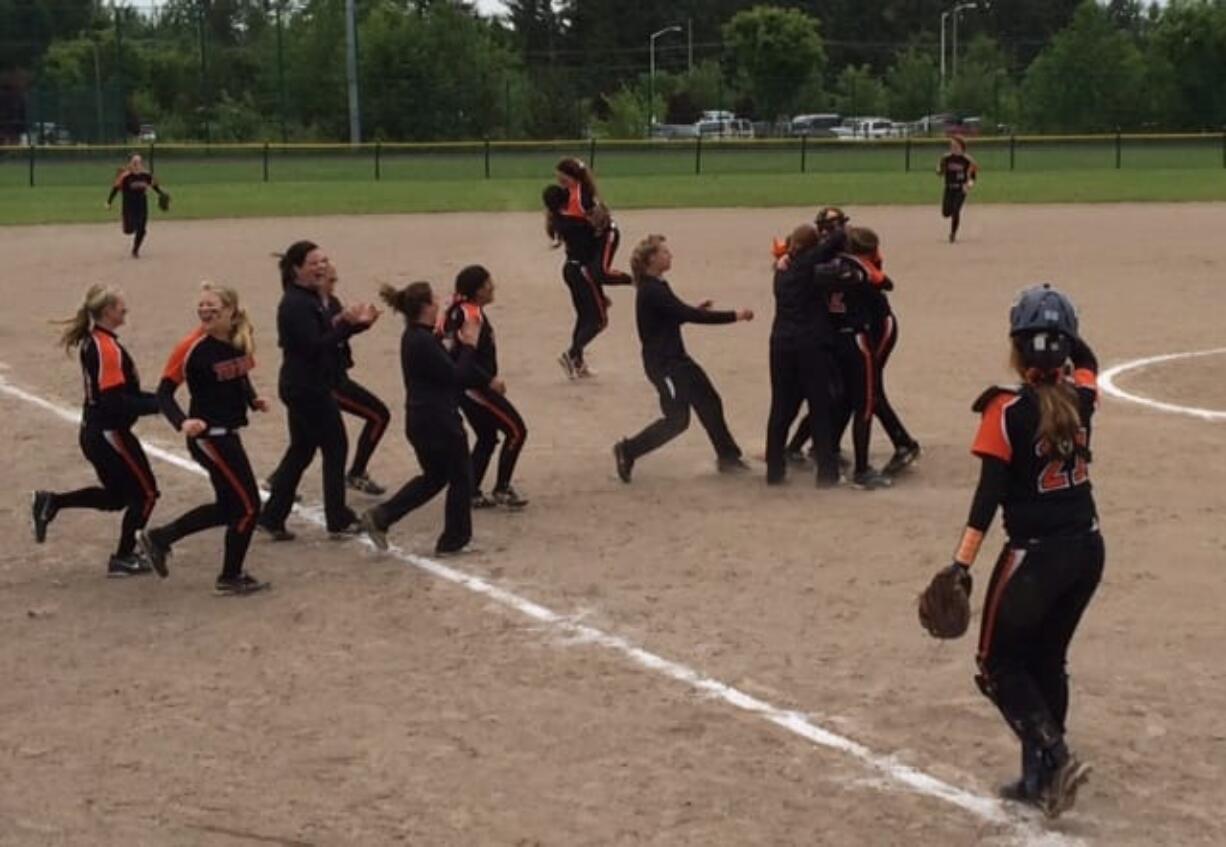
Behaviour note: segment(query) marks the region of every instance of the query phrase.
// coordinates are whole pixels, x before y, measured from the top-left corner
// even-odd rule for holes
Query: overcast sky
[[[503,3],[498,0],[476,0],[476,5],[479,11],[485,14],[499,14],[505,11]]]

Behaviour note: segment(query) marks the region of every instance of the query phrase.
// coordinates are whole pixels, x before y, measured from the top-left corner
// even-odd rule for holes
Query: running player
[[[117,550],[108,560],[107,577],[124,577],[149,573],[149,564],[136,553],[136,533],[147,523],[159,495],[154,475],[142,448],[131,429],[139,417],[157,413],[158,405],[154,395],[142,391],[135,364],[115,333],[124,324],[128,308],[120,290],[96,284],[90,287],[75,315],[61,322],[65,327],[59,341],[68,353],[77,348],[85,392],[79,443],[83,454],[93,467],[102,485],[61,493],[40,490],[33,493],[32,518],[36,542],[44,543],[48,526],[62,509],[85,508],[106,511],[124,511]]]
[[[226,527],[222,570],[214,585],[218,595],[247,595],[270,587],[243,568],[261,503],[256,481],[238,431],[247,425],[247,409],[266,412],[269,404],[257,395],[248,375],[254,366],[254,331],[234,289],[205,282],[202,287],[196,311],[201,325],[185,337],[171,353],[157,392],[162,411],[174,428],[186,436],[189,453],[208,474],[215,493],[215,502],[193,508],[166,525],[139,533],[142,548],[160,577],[168,577],[167,562],[174,544],[186,536],[219,526]],[[185,414],[175,397],[176,390],[186,381],[191,396],[189,412]]]
[[[722,324],[753,320],[752,310],[716,311],[708,300],[695,307],[680,300],[663,277],[671,268],[671,254],[663,235],[650,235],[636,247],[631,262],[636,288],[636,320],[646,375],[658,392],[663,416],[633,437],[619,441],[613,449],[617,473],[622,482],[629,483],[635,462],[646,454],[664,445],[688,429],[691,407],[697,414],[717,454],[717,467],[721,473],[748,471],[749,467],[742,458],[742,452],[727,428],[721,398],[702,367],[687,354],[680,329],[685,323]]]
[[[290,442],[285,454],[271,478],[275,484],[257,525],[279,541],[293,540],[294,535],[285,528],[285,521],[292,508],[300,478],[318,450],[323,456],[323,482],[326,528],[331,538],[338,539],[361,531],[356,516],[345,503],[345,464],[347,453],[347,438],[334,390],[340,382],[341,372],[338,345],[363,327],[368,327],[378,318],[378,311],[369,304],[352,304],[342,310],[334,321],[320,296],[329,263],[327,255],[312,241],[299,241],[290,246],[280,260],[281,281],[284,294],[277,311],[278,336],[283,355],[279,379],[279,395],[287,407]]]
[[[480,328],[476,349],[475,364],[489,380],[484,385],[468,388],[460,398],[460,407],[477,437],[472,450],[473,508],[480,509],[498,506],[510,509],[521,509],[529,503],[510,484],[527,435],[526,425],[518,411],[506,397],[507,386],[498,373],[495,333],[483,308],[494,301],[495,283],[489,271],[480,265],[465,267],[456,277],[454,300],[443,316],[441,326],[445,344],[451,342],[453,352],[459,352],[454,345],[455,335],[465,323],[475,319]],[[482,484],[501,431],[503,440],[492,497],[482,493]]]
[[[385,488],[369,477],[368,463],[390,423],[390,410],[378,397],[350,377],[354,362],[349,339],[345,338],[338,346],[340,376],[333,393],[341,409],[362,419],[364,423],[358,439],[353,460],[346,477],[346,483],[350,489],[374,496],[385,494]],[[344,308],[334,292],[339,277],[336,268],[330,261],[325,271],[321,291],[327,313],[334,323],[340,321]],[[360,332],[370,327],[359,323],[355,331]]]
[[[598,260],[600,246],[591,224],[582,217],[565,216],[564,212],[569,199],[568,191],[560,186],[552,185],[545,188],[542,197],[546,212],[546,232],[555,247],[564,245],[566,256],[562,272],[564,281],[569,289],[576,316],[570,347],[559,356],[559,361],[568,378],[590,378],[593,374],[585,359],[585,349],[597,335],[607,327],[608,320],[607,313],[609,302],[593,269]]]
[[[978,174],[978,165],[967,153],[967,145],[965,139],[959,136],[951,136],[949,142],[949,151],[938,161],[937,174],[944,177],[944,192],[942,204],[942,216],[951,220],[949,243],[955,243],[960,225],[961,211],[967,195],[975,184]]]
[[[131,254],[134,258],[139,258],[140,250],[147,234],[148,212],[148,203],[147,192],[151,189],[161,197],[168,197],[160,186],[156,178],[144,168],[142,157],[138,154],[133,154],[127,166],[119,171],[105,205],[109,210],[117,193],[122,193],[122,222],[123,232],[128,235],[133,235]]]
[[[400,290],[385,285],[380,292],[384,301],[407,320],[401,343],[402,372],[407,394],[407,434],[422,472],[384,502],[362,514],[361,525],[378,549],[388,550],[386,531],[410,512],[430,501],[447,487],[444,528],[434,551],[441,556],[476,551],[472,544],[472,468],[467,438],[458,410],[458,400],[462,390],[489,382],[476,363],[480,327],[475,315],[470,315],[455,333],[456,354],[453,359],[435,330],[440,311],[429,282],[415,282]]]
[[[988,583],[978,648],[979,688],[998,708],[1021,742],[1022,777],[1001,791],[1006,798],[1037,805],[1053,818],[1072,806],[1089,771],[1065,742],[1069,694],[1066,661],[1069,644],[1101,578],[1105,557],[1089,475],[1091,421],[1097,402],[1097,360],[1080,336],[1075,308],[1065,296],[1046,284],[1025,290],[1010,312],[1012,365],[1023,382],[1016,388],[989,388],[973,405],[983,417],[971,451],[981,459],[980,477],[966,526],[951,567],[970,589],[970,571],[999,505],[1008,539]]]

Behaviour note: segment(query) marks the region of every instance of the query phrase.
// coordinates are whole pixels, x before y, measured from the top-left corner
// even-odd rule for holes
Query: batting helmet
[[[1078,315],[1072,302],[1061,292],[1046,283],[1023,290],[1010,312],[1010,334],[1025,366],[1047,371],[1061,368],[1072,353],[1072,341],[1078,337]]]

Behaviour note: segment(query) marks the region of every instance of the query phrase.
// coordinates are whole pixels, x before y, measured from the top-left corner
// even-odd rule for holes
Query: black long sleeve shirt
[[[338,384],[342,371],[339,346],[355,333],[358,327],[343,321],[334,321],[326,306],[315,291],[292,283],[287,287],[279,305],[277,317],[278,339],[283,355],[279,379],[279,388],[283,394],[296,395],[328,394]]]
[[[445,341],[454,341],[458,332],[468,320],[474,319],[479,323],[480,329],[478,340],[475,348],[474,365],[485,379],[485,385],[498,374],[497,349],[493,327],[481,306],[457,295],[444,314],[441,327],[441,335]],[[452,349],[458,354],[458,347],[463,345],[457,345]]]
[[[247,410],[253,406],[257,396],[248,376],[255,365],[254,359],[227,342],[214,338],[198,328],[184,338],[171,353],[158,388],[157,399],[162,412],[176,429],[180,429],[188,417],[204,420],[211,428],[233,430],[247,425]],[[189,410],[186,415],[175,397],[176,391],[186,381],[191,396]]]
[[[445,348],[442,340],[431,327],[411,323],[405,328],[401,342],[401,357],[402,373],[407,396],[408,417],[411,425],[416,416],[429,415],[436,420],[448,420],[457,416],[460,393],[466,388],[478,387],[483,384],[479,370],[475,365],[476,350],[469,345],[457,344],[455,359]]]
[[[83,418],[85,425],[108,429],[129,429],[139,417],[157,413],[158,405],[154,395],[141,390],[139,376],[133,360],[114,333],[100,326],[95,326],[90,335],[81,343],[78,353],[82,371],[84,391]]]
[[[682,341],[681,328],[684,323],[711,324],[724,324],[736,322],[736,312],[702,309],[686,304],[675,295],[666,281],[660,278],[648,277],[637,284],[636,299],[636,321],[645,369],[650,373],[663,371],[669,364],[690,359]]]

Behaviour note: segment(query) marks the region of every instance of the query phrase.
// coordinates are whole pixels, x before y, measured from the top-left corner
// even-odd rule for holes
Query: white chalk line
[[[624,656],[636,665],[666,677],[745,712],[751,713],[816,745],[845,753],[902,787],[945,802],[989,823],[1007,826],[1023,845],[1081,845],[1078,839],[1045,830],[1026,819],[1029,815],[1011,813],[1000,800],[959,788],[816,724],[801,712],[779,708],[687,666],[652,653],[622,637],[589,626],[475,576],[392,545],[387,555],[453,584],[490,599],[579,642],[596,645]],[[0,392],[38,407],[70,423],[80,424],[80,413],[13,385],[0,375]],[[189,457],[141,439],[149,455],[200,477],[208,474]],[[302,517],[315,525],[326,525],[319,508],[295,508]]]
[[[1127,372],[1166,362],[1226,354],[1226,348],[1216,348],[1210,350],[1164,354],[1128,361],[1112,367],[1099,375],[1099,386],[1103,392],[1118,399],[1137,404],[1160,411],[1189,416],[1208,421],[1226,421],[1226,410],[1213,410],[1164,402],[1133,393],[1119,387],[1115,382],[1116,378]]]

